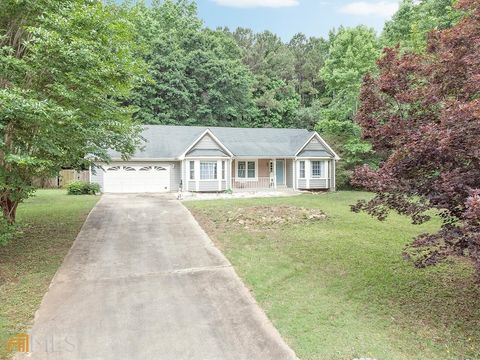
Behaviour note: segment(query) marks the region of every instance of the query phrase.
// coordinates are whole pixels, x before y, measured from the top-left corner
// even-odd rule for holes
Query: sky
[[[226,26],[233,30],[238,26],[251,28],[256,31],[269,30],[281,36],[284,41],[288,41],[295,33],[301,32],[309,36],[318,36],[327,37],[330,29],[337,28],[341,25],[349,27],[364,24],[380,32],[386,20],[390,19],[392,15],[398,8],[399,0],[292,0],[197,0],[199,15],[204,21],[206,26],[213,28]]]

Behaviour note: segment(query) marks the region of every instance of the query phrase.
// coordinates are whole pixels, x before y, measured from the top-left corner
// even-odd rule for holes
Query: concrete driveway
[[[37,314],[31,334],[31,353],[26,355],[17,354],[17,358],[40,359],[124,360],[142,359],[180,360],[185,359],[219,360],[240,359],[279,360],[296,358],[250,295],[226,259],[212,243],[187,210],[177,201],[167,196],[125,195],[104,195],[88,218],[63,264],[54,278]]]

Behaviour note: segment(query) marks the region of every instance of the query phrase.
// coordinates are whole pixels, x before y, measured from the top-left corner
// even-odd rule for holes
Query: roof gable
[[[307,153],[309,156],[313,156],[316,154],[320,157],[325,157],[326,153],[328,157],[332,157],[338,160],[340,160],[339,156],[332,149],[323,139],[317,132],[312,132],[310,137],[306,143],[296,152],[295,156],[305,157]]]
[[[212,133],[210,129],[206,129],[201,136],[194,141],[187,149],[187,150],[180,155],[181,158],[185,156],[192,150],[221,150],[226,153],[230,156],[233,156],[229,149]]]
[[[325,146],[323,145],[317,137],[312,137],[312,138],[303,149],[304,151],[311,150],[317,151],[320,150],[326,150]]]

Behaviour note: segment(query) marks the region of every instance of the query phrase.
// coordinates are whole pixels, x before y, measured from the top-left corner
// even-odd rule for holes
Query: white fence
[[[267,189],[274,188],[274,184],[273,180],[269,177],[259,177],[255,179],[233,178],[232,181],[233,185],[233,189]]]

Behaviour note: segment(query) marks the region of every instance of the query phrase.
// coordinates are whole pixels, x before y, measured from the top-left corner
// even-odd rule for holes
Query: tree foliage
[[[141,37],[146,46],[145,60],[148,65],[151,79],[136,90],[131,99],[131,103],[139,107],[135,117],[145,124],[167,124],[232,126],[242,123],[252,105],[250,90],[252,80],[247,68],[241,62],[239,49],[233,39],[222,31],[215,31],[202,28],[202,21],[198,18],[195,4],[188,1],[175,2],[168,0],[164,2],[157,1],[148,7],[140,3],[132,10],[136,13],[137,27]]]
[[[33,192],[32,179],[36,176],[47,176],[56,172],[64,165],[78,166],[85,162],[85,156],[107,160],[107,148],[113,148],[125,154],[133,153],[139,129],[132,123],[130,109],[121,105],[120,101],[128,94],[136,78],[143,73],[142,64],[135,56],[134,28],[126,13],[114,6],[104,5],[100,1],[70,0],[60,2],[51,0],[27,0],[23,1],[3,0],[0,16],[0,202],[4,216],[9,222],[13,222],[18,204]]]
[[[318,117],[317,130],[325,136],[338,150],[342,159],[339,170],[346,173],[338,183],[340,187],[347,185],[350,171],[357,165],[370,157],[371,145],[360,140],[360,127],[353,121],[358,104],[358,99],[362,78],[366,74],[375,71],[375,62],[380,52],[377,38],[374,30],[363,26],[353,28],[341,28],[336,32],[332,32],[327,58],[324,65],[320,71],[320,75],[325,85],[326,94],[329,98],[328,105],[319,108]]]
[[[385,25],[381,38],[382,45],[388,47],[392,47],[399,44],[402,50],[416,53],[425,51],[427,43],[427,36],[431,30],[438,30],[450,28],[457,20],[461,16],[461,12],[454,9],[455,0],[423,0],[419,1],[409,0],[403,0],[400,4],[399,10],[396,13]]]
[[[418,236],[407,252],[418,266],[434,264],[452,254],[466,257],[472,260],[480,272],[480,149],[478,142],[480,135],[480,4],[475,0],[461,0],[457,7],[469,14],[452,28],[431,33],[425,54],[402,54],[398,47],[386,50],[378,64],[381,74],[377,77],[367,76],[362,86],[361,105],[357,119],[362,128],[364,138],[371,142],[375,150],[383,155],[386,159],[377,170],[365,166],[358,169],[354,179],[355,183],[377,193],[375,198],[368,202],[359,202],[353,209],[357,211],[363,210],[383,220],[391,209],[410,216],[415,224],[427,221],[429,209],[438,209],[443,219],[442,229],[436,234]]]

